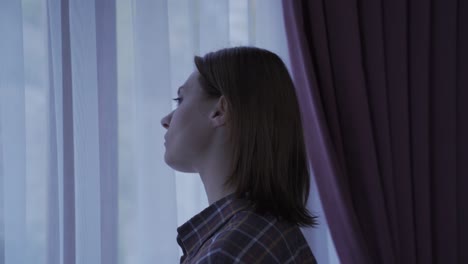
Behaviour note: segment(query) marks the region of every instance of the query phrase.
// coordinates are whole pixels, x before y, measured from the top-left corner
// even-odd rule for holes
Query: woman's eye
[[[182,100],[183,99],[179,97],[177,98],[172,99],[177,102],[177,105],[180,105],[180,103]]]

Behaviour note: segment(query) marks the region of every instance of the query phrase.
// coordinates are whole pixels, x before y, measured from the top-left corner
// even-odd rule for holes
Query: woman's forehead
[[[198,72],[199,71],[195,71],[191,73],[191,74],[187,79],[183,86],[180,87],[179,90],[182,91],[186,92],[190,90],[194,90],[199,88],[197,87],[200,86],[202,81],[201,76]]]
[[[201,77],[200,73],[196,70],[192,72],[188,79],[188,81],[198,83],[201,81]]]

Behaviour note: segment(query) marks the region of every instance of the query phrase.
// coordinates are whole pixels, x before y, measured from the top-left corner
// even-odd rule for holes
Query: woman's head
[[[183,172],[200,172],[201,168],[201,164],[205,164],[207,159],[212,159],[213,156],[220,156],[220,149],[226,148],[226,142],[225,135],[227,134],[225,128],[227,115],[226,110],[226,102],[224,98],[218,97],[207,97],[203,88],[206,84],[203,78],[198,71],[194,71],[188,78],[184,84],[179,88],[177,102],[178,107],[168,115],[161,120],[162,125],[168,130],[165,136],[165,143],[166,147],[165,158],[166,163],[176,170]]]
[[[194,91],[198,91],[196,99],[200,115],[187,103],[186,110],[192,114],[179,114],[189,119],[176,121],[184,124],[184,129],[178,132],[183,137],[198,138],[197,142],[190,141],[194,148],[186,148],[187,138],[185,143],[180,142],[180,149],[198,151],[209,148],[210,137],[216,136],[221,137],[230,154],[229,173],[224,182],[225,186],[241,196],[247,194],[259,212],[268,212],[285,220],[304,225],[315,225],[315,218],[310,215],[305,207],[309,189],[309,176],[300,113],[293,83],[284,64],[276,54],[262,49],[251,47],[237,47],[224,49],[206,54],[204,57],[195,57],[196,70],[186,82]],[[223,128],[223,133],[214,133],[214,128]],[[218,122],[215,122],[216,113],[220,113]],[[202,118],[209,113],[212,119]],[[189,153],[191,157],[196,157],[198,153]],[[190,171],[181,165],[180,169]]]

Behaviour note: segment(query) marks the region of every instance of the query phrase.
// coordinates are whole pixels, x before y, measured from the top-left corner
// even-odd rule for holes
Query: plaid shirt
[[[214,203],[192,218],[177,229],[178,234],[177,241],[183,252],[180,263],[317,263],[299,227],[290,223],[277,221],[273,216],[256,214],[247,200],[236,198],[234,194],[230,194]]]

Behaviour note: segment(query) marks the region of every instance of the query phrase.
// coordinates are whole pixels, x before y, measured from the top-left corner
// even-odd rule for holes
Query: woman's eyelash
[[[172,99],[177,102],[178,106],[182,100],[183,99],[179,97],[177,98]]]

